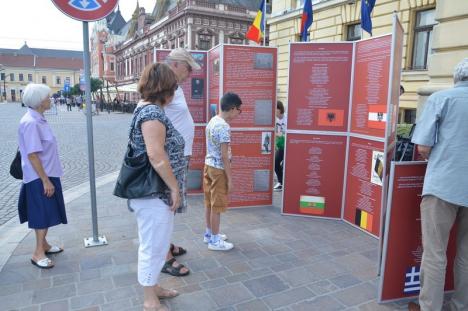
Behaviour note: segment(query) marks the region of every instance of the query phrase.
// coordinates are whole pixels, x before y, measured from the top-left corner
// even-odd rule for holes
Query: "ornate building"
[[[415,123],[417,109],[433,91],[452,86],[452,72],[455,64],[468,54],[468,37],[463,33],[468,26],[468,0],[453,0],[449,1],[435,0],[378,0],[372,13],[373,35],[378,36],[391,32],[392,14],[396,13],[403,26],[405,34],[404,39],[402,69],[402,84],[407,92],[400,97],[400,123]],[[361,0],[313,0],[314,21],[309,30],[310,42],[331,42],[357,40],[361,39],[360,16]],[[267,21],[270,31],[270,40],[271,44],[278,47],[278,98],[285,101],[287,97],[288,66],[289,58],[289,42],[299,41],[300,21],[305,0],[285,0],[283,1],[274,1],[271,16]],[[365,33],[363,38],[368,38],[369,34]]]
[[[96,48],[96,54],[92,57],[93,67],[102,60],[111,52],[115,58],[114,71],[115,79],[117,85],[122,86],[136,82],[145,66],[154,60],[154,49],[170,49],[182,47],[192,50],[208,50],[220,43],[243,44],[256,44],[245,39],[245,34],[257,13],[261,0],[157,0],[152,13],[146,13],[144,9],[137,6],[130,21],[118,31],[113,30],[118,36],[112,34],[113,44],[109,43],[109,37],[101,32],[111,33],[108,20],[101,22],[101,29],[96,29],[93,33],[93,42],[99,43],[101,37],[103,46],[110,48]],[[112,67],[111,64],[105,65],[106,61],[102,61],[92,73],[96,76],[112,81],[112,78],[105,78],[106,68]],[[270,1],[267,1],[267,12],[270,11]],[[122,40],[123,35],[127,37]],[[266,32],[268,37],[268,28]]]

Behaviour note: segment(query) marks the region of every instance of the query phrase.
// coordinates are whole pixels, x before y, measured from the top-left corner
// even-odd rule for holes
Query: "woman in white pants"
[[[169,249],[170,240],[173,229],[174,210],[180,205],[180,191],[182,182],[184,166],[184,139],[174,128],[164,112],[163,107],[172,100],[177,84],[176,77],[170,68],[164,64],[157,63],[149,65],[144,69],[138,85],[138,89],[142,99],[135,110],[129,140],[135,156],[147,152],[150,163],[168,187],[152,196],[129,200],[129,206],[136,214],[140,244],[138,254],[138,281],[144,288],[144,311],[167,311],[167,307],[160,303],[159,298],[171,298],[178,295],[178,291],[161,288],[158,284],[159,275],[164,264],[166,255]]]

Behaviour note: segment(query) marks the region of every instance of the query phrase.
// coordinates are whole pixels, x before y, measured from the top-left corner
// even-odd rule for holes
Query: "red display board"
[[[384,138],[387,124],[388,107],[389,81],[390,65],[392,46],[392,34],[380,37],[356,42],[353,84],[352,109],[351,124],[351,132],[361,134]],[[398,90],[399,88],[399,79],[398,81]]]
[[[250,130],[231,130],[231,146],[232,156],[231,165],[234,190],[229,199],[230,203],[229,207],[238,207],[268,205],[272,205],[273,158],[274,148],[274,131]]]
[[[276,98],[277,48],[228,45],[223,45],[222,69],[221,83],[222,85],[222,93],[231,92],[237,93],[242,98],[242,114],[231,123],[232,128],[273,128],[275,124]]]
[[[197,124],[195,127],[195,132],[192,150],[192,154],[190,162],[188,175],[187,186],[187,190],[189,194],[199,194],[203,193],[203,174],[204,164],[206,152],[206,146],[205,131],[206,125]]]
[[[390,192],[386,218],[386,222],[383,249],[383,263],[381,267],[379,293],[379,302],[389,301],[417,296],[420,289],[420,268],[422,256],[422,246],[421,225],[420,206],[426,163],[420,162],[393,162],[390,178]],[[448,262],[446,276],[445,290],[453,290],[453,263],[455,255],[456,228],[451,233],[447,255]]]
[[[384,152],[384,143],[355,137],[350,137],[346,184],[347,185],[345,200],[344,219],[350,223],[355,225],[365,231],[377,236],[380,234],[382,188],[384,180],[384,163],[386,159]]]
[[[295,108],[288,110],[288,129],[295,130],[336,131],[346,132],[348,128],[348,122],[349,102],[353,53],[353,43],[348,42],[344,43],[318,43],[310,44],[296,43],[290,45],[289,89],[288,96],[288,105]]]
[[[208,51],[208,78],[209,82],[208,93],[208,97],[207,120],[209,120],[219,112],[220,89],[221,71],[221,62],[220,53],[223,46],[218,46]]]
[[[341,218],[342,199],[344,172],[347,136],[337,136],[298,134],[291,133],[287,135],[286,153],[285,158],[288,164],[286,171],[284,176],[283,213],[287,214],[291,214],[337,218]]]
[[[207,96],[207,52],[203,51],[191,51],[191,54],[195,61],[200,65],[201,69],[197,70],[193,70],[189,78],[180,85],[184,93],[185,98],[193,119],[195,123],[207,123],[207,108],[206,104]],[[155,58],[157,62],[163,62],[169,54],[171,50],[155,50]]]

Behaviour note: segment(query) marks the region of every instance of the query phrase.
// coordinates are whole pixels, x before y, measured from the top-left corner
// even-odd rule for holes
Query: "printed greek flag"
[[[410,267],[406,270],[404,288],[404,293],[407,294],[415,294],[419,293],[420,289],[420,267],[418,266],[413,266],[411,267]]]

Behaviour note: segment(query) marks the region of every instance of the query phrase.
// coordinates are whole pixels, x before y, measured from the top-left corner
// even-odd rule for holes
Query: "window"
[[[47,82],[46,76],[42,76],[42,83],[44,84],[48,83]]]
[[[19,81],[24,81],[24,77],[22,73],[20,73],[19,76]]]
[[[346,41],[353,41],[360,40],[361,38],[361,27],[360,23],[358,24],[352,24],[347,26],[346,39]]]
[[[61,79],[58,75],[56,78],[55,84],[57,85],[61,85]]]
[[[33,77],[32,74],[28,74],[28,82],[32,82],[33,81]]]
[[[3,80],[1,81],[5,80],[5,73],[1,73],[0,76],[0,80]]]
[[[10,81],[15,81],[15,78],[13,73],[10,73]]]
[[[114,71],[114,62],[111,62],[110,65],[110,70],[113,71]]]
[[[233,44],[237,44],[242,45],[243,43],[243,39],[239,38],[230,38],[230,43]]]
[[[199,35],[199,47],[197,47],[201,50],[208,50],[211,48],[211,44],[212,36],[210,35]]]
[[[404,112],[404,123],[409,124],[414,124],[416,121],[416,109],[405,109]]]
[[[431,49],[432,33],[433,27],[436,23],[435,18],[435,9],[428,10],[416,12],[416,22],[414,30],[413,52],[412,63],[412,69],[427,69],[427,58],[431,53]]]

